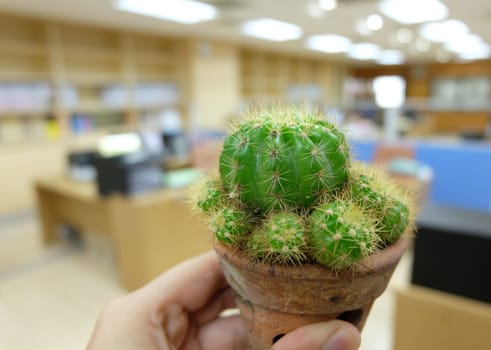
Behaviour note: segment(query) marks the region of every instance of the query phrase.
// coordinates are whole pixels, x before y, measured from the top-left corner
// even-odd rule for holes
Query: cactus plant
[[[310,223],[311,243],[315,260],[322,265],[343,268],[351,266],[356,262],[372,253],[377,248],[377,237],[375,234],[375,224],[373,218],[367,215],[354,203],[347,200],[336,199],[337,200],[323,204],[314,210],[309,219]]]
[[[301,217],[295,213],[289,212],[281,212],[272,214],[264,221],[263,226],[252,232],[251,236],[248,242],[248,250],[251,256],[268,261],[274,262],[295,264],[300,263],[307,258],[303,251],[305,250],[307,245],[305,231],[305,226]]]
[[[413,219],[411,213],[415,210],[411,210],[412,203],[411,199],[389,180],[381,171],[374,168],[366,167],[356,162],[352,169],[350,177],[350,195],[353,201],[366,210],[378,223],[377,233],[383,243],[387,245],[398,239],[403,233],[408,226],[412,225]]]
[[[233,133],[225,140],[223,151],[220,157],[220,170],[222,181],[227,192],[236,194],[242,202],[251,208],[262,212],[291,208],[307,208],[317,202],[323,194],[333,192],[344,184],[348,176],[349,150],[344,135],[325,119],[320,118],[316,115],[292,110],[268,110],[250,118],[247,122],[238,125]]]
[[[343,133],[319,113],[306,112],[299,108],[280,106],[253,111],[237,124],[225,139],[219,162],[220,178],[206,181],[195,198],[196,206],[203,211],[217,240],[247,253],[252,259],[281,264],[298,264],[303,263],[318,264],[337,270],[352,267],[369,255],[397,240],[412,223],[410,198],[401,194],[390,182],[368,167],[352,161],[348,144]]]

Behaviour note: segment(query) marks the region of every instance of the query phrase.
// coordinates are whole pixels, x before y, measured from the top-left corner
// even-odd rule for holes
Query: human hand
[[[172,268],[142,288],[112,302],[100,315],[88,346],[87,350],[144,350],[191,350],[198,349],[203,350],[248,349],[247,330],[240,315],[220,316],[223,310],[236,307],[232,291],[226,282],[215,253],[209,252],[186,261]],[[360,334],[353,325],[342,321],[331,321],[302,327],[287,334],[273,346],[272,350],[308,349],[339,350],[351,350],[359,348]]]

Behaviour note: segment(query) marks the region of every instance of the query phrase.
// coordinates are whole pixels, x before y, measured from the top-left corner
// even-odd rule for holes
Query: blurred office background
[[[400,264],[386,293],[377,302],[364,332],[362,349],[484,349],[491,346],[491,336],[483,330],[491,326],[491,289],[489,276],[491,244],[491,5],[487,0],[266,0],[164,0],[99,0],[0,1],[0,349],[83,349],[100,309],[113,298],[142,285],[177,262],[209,249],[205,225],[190,213],[185,188],[216,165],[220,141],[232,121],[258,104],[294,103],[320,112],[347,132],[354,156],[361,161],[379,163],[397,180],[418,194],[418,235]]]

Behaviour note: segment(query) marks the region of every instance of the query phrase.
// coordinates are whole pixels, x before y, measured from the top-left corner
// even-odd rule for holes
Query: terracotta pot
[[[215,243],[215,249],[219,257],[227,280],[236,293],[237,304],[247,324],[251,346],[258,350],[267,349],[286,333],[307,324],[335,319],[341,319],[352,322],[361,332],[374,300],[383,293],[397,264],[406,248],[408,239],[406,234],[387,248],[365,259],[357,269],[337,272],[317,265],[285,266],[253,262],[244,253],[230,247]]]

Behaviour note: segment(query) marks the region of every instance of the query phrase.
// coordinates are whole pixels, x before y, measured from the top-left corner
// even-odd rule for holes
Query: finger
[[[194,320],[197,325],[201,325],[205,323],[209,322],[217,318],[221,312],[227,309],[236,308],[236,304],[233,291],[229,288],[225,288],[217,292],[215,296],[204,306],[200,309],[195,312],[193,316]]]
[[[217,257],[213,251],[197,256],[173,267],[142,288],[141,292],[146,294],[146,299],[159,308],[164,308],[170,303],[178,303],[190,312],[197,310],[207,303],[209,299],[213,297],[217,291],[227,286],[226,282]]]
[[[198,339],[202,350],[232,350],[234,349],[241,350],[248,348],[248,341],[247,330],[242,317],[238,315],[220,318],[201,327],[198,334]]]
[[[276,343],[272,348],[272,350],[334,350],[355,350],[359,348],[361,339],[360,334],[356,327],[350,323],[338,320],[314,324],[299,328],[287,334]]]

